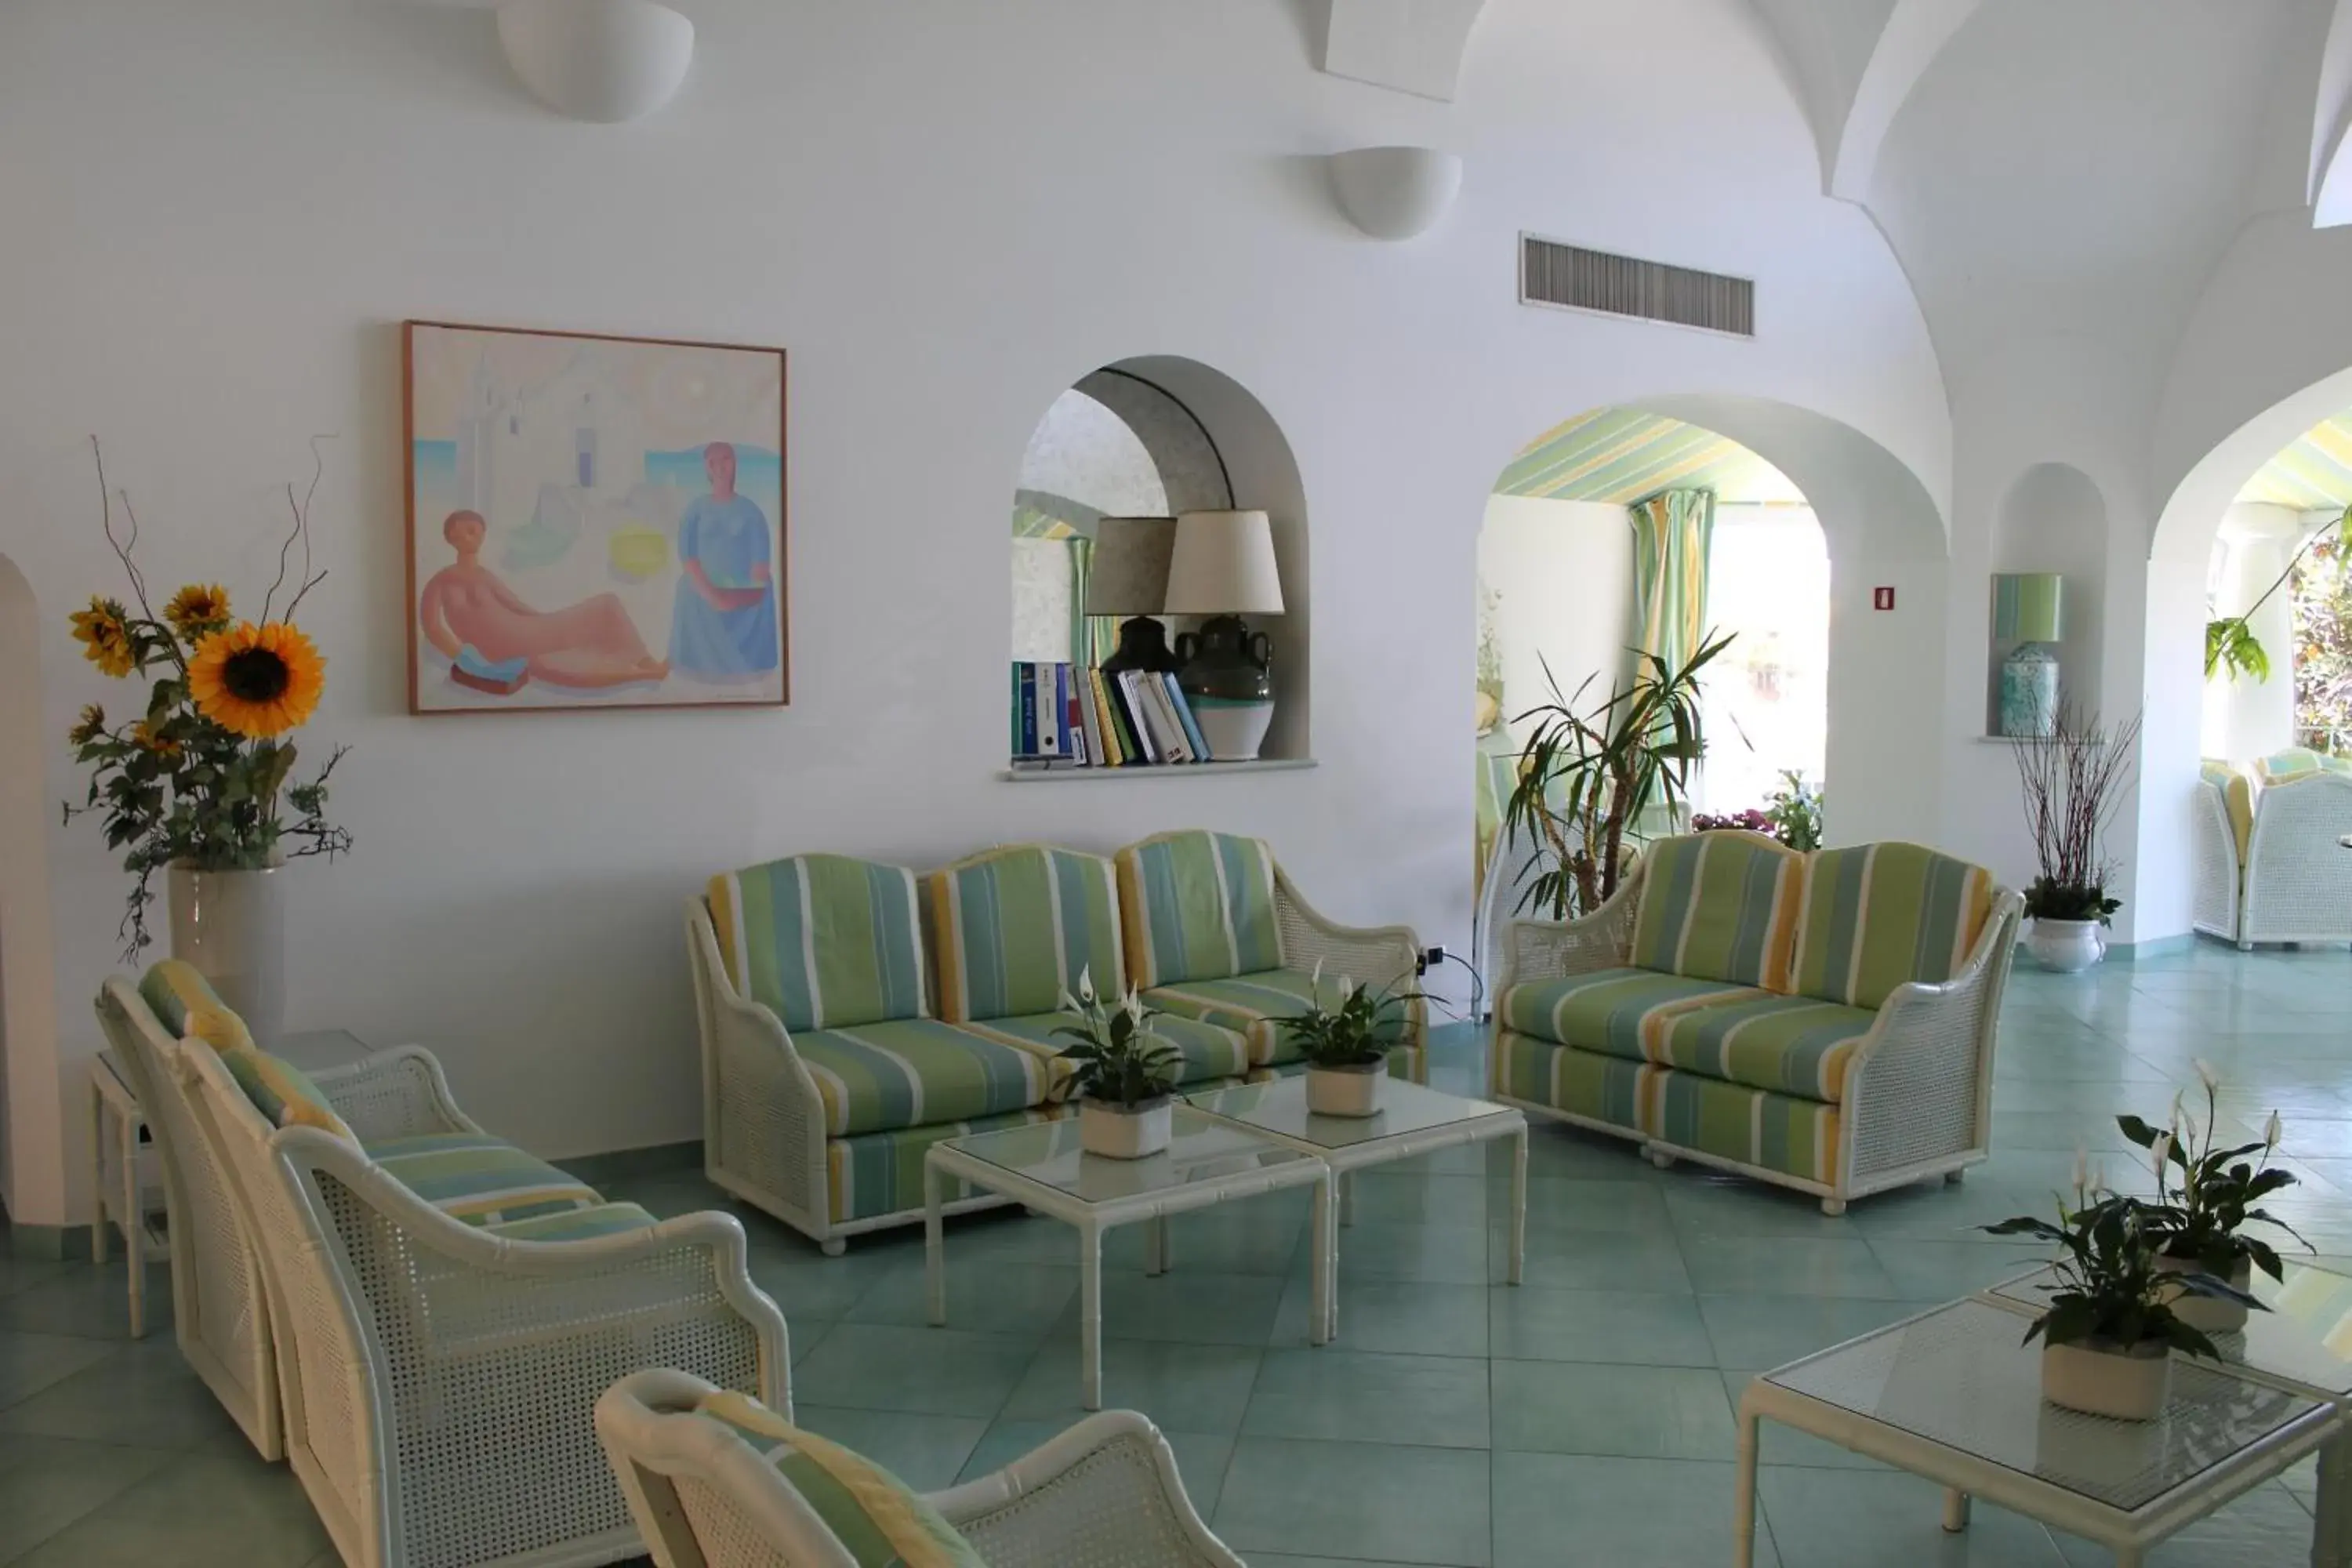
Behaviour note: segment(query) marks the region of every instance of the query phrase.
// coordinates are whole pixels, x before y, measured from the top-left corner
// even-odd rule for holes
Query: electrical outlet
[[[1429,947],[1421,955],[1418,964],[1418,973],[1424,974],[1444,963],[1447,956],[1446,950],[1441,945]]]

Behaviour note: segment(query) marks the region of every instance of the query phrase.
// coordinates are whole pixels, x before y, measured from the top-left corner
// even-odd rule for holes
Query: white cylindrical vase
[[[1314,1114],[1368,1119],[1381,1110],[1382,1086],[1388,1075],[1385,1060],[1374,1063],[1337,1067],[1309,1066],[1305,1075],[1307,1109]]]
[[[167,868],[166,889],[173,955],[198,970],[263,1047],[274,1047],[284,1032],[285,879],[283,867],[217,870],[175,863]]]
[[[2169,1396],[2171,1363],[2168,1347],[2159,1342],[2135,1346],[2129,1352],[2074,1343],[2045,1345],[2042,1361],[2042,1386],[2044,1398],[2063,1408],[2125,1420],[2150,1420],[2162,1413]]]
[[[1079,1109],[1081,1148],[1087,1153],[1119,1160],[1140,1159],[1167,1150],[1172,1134],[1172,1100],[1165,1095],[1129,1107],[1089,1098],[1081,1100]]]

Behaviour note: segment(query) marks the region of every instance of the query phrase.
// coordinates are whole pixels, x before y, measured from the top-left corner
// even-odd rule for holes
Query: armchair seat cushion
[[[824,1104],[827,1134],[841,1137],[992,1116],[1038,1105],[1068,1069],[1045,1050],[1013,1044],[965,1027],[930,1019],[906,1019],[793,1035],[793,1043],[814,1079]]]
[[[1183,1058],[1179,1084],[1189,1088],[1211,1079],[1237,1077],[1251,1067],[1250,1046],[1242,1032],[1171,1012],[1150,1021],[1156,1035]],[[1055,1031],[1084,1024],[1078,1014],[1051,1012],[984,1020],[961,1026],[972,1033],[1035,1052],[1059,1057],[1073,1042]]]
[[[572,1213],[604,1205],[598,1192],[572,1175],[495,1136],[472,1131],[414,1135],[364,1144],[366,1153],[382,1168],[416,1195],[452,1218],[479,1226]]]
[[[489,1233],[505,1239],[544,1243],[584,1240],[646,1228],[656,1224],[656,1215],[634,1203],[613,1203],[499,1222],[485,1227]]]
[[[1314,1000],[1314,979],[1309,970],[1274,968],[1223,978],[1196,980],[1144,990],[1141,1000],[1176,1020],[1193,1020],[1235,1033],[1246,1042],[1249,1065],[1264,1066],[1299,1059],[1299,1051],[1277,1019],[1303,1012]],[[1331,984],[1326,983],[1326,997],[1331,994]]]
[[[1651,1037],[1679,1015],[1715,1004],[1759,998],[1767,994],[1756,987],[1634,967],[1619,967],[1512,985],[1497,1012],[1504,1028],[1526,1037],[1634,1061],[1656,1060]]]
[[[839,1224],[920,1211],[924,1201],[924,1163],[930,1145],[948,1139],[1059,1119],[1076,1113],[1076,1106],[1057,1101],[999,1115],[832,1138],[826,1142],[827,1205],[831,1223]],[[979,1194],[960,1178],[947,1184],[946,1201],[956,1202]]]
[[[1747,1087],[1833,1104],[1842,1102],[1849,1061],[1875,1022],[1874,1013],[1803,997],[1764,995],[1714,1003],[1665,1018],[1652,1035],[1650,1058],[1659,1065]]]

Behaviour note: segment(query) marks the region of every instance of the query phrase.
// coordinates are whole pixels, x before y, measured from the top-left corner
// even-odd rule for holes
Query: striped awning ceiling
[[[1522,451],[1506,469],[1494,489],[1497,494],[1560,500],[1630,503],[1668,488],[1713,489],[1721,503],[1805,505],[1805,497],[1787,477],[1752,450],[1711,431],[1668,417],[1620,408],[1606,408],[1581,415],[1548,431]]]
[[[2235,498],[2241,502],[2266,502],[2300,510],[2337,510],[2352,503],[2352,412],[2325,421],[2297,439],[2258,471]]]

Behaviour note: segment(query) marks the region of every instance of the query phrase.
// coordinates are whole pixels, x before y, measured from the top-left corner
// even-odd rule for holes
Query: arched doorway
[[[57,1225],[64,1219],[64,1163],[47,866],[47,806],[44,777],[38,615],[30,585],[13,562],[0,554],[0,666],[13,672],[0,686],[0,1202],[16,1221]]]

